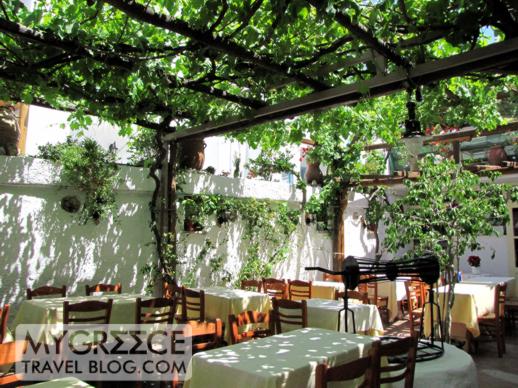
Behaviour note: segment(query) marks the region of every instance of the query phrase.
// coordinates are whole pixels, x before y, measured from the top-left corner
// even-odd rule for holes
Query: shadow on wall
[[[141,292],[145,286],[143,278],[139,272],[144,264],[155,257],[153,239],[149,226],[148,196],[127,192],[118,193],[118,216],[115,221],[111,218],[96,224],[78,225],[77,216],[61,210],[60,201],[63,196],[75,193],[69,190],[58,190],[54,187],[20,186],[4,186],[0,195],[0,226],[2,233],[0,244],[1,270],[3,274],[0,280],[1,303],[19,303],[25,296],[25,288],[36,287],[47,284],[67,285],[69,294],[84,295],[84,284],[122,282],[124,292]]]

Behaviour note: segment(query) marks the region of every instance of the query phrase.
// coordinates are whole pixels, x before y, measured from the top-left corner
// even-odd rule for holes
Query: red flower
[[[469,256],[467,260],[469,265],[473,267],[479,267],[480,265],[481,260],[479,256],[473,255],[471,256]]]

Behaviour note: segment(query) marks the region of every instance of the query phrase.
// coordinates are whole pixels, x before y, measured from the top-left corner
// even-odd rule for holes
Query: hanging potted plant
[[[182,204],[184,207],[185,214],[184,217],[184,230],[187,232],[191,232],[200,231],[204,228],[200,221],[200,210],[199,205],[195,199],[191,197],[183,199]]]
[[[18,124],[17,118],[14,112],[14,106],[10,105],[0,106],[0,154],[12,156],[18,155],[18,143],[20,135],[20,130]]]
[[[316,155],[311,155],[308,147],[302,147],[302,155],[301,160],[305,158],[307,167],[304,178],[308,184],[313,185],[317,185],[322,186],[324,177],[322,172],[320,169],[320,161]]]
[[[188,139],[180,141],[180,151],[179,164],[181,168],[200,170],[203,168],[204,160],[205,158],[204,151],[206,147],[206,144],[203,139],[194,138],[196,139]]]

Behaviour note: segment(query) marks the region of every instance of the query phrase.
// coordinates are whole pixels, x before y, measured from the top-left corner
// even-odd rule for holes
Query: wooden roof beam
[[[493,68],[513,62],[518,54],[518,37],[446,58],[417,65],[411,71],[405,71],[401,69],[387,75],[377,76],[362,82],[349,85],[345,85],[310,94],[297,99],[280,103],[252,111],[248,115],[220,122],[211,122],[172,134],[166,135],[165,140],[177,140],[185,138],[206,137],[234,131],[240,131],[250,127],[272,121],[295,117],[299,115],[340,105],[350,105],[367,96],[371,98],[392,93],[407,88],[412,84],[421,85],[481,70],[487,71],[488,68]]]

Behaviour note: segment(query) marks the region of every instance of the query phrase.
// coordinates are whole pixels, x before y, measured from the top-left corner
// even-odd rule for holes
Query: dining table
[[[144,300],[150,299],[153,297],[139,294],[110,294],[105,293],[87,296],[71,296],[55,298],[37,298],[23,301],[19,307],[12,325],[13,329],[22,324],[42,324],[53,325],[63,323],[63,307],[65,300],[71,303],[77,303],[87,301],[107,301],[111,298],[113,301],[110,318],[110,324],[131,324],[135,323],[136,311],[136,301],[138,297]]]
[[[341,331],[345,331],[345,313],[343,309],[344,305],[342,300],[310,299],[307,302],[308,326],[318,328]],[[354,318],[356,333],[374,336],[378,336],[383,335],[384,330],[382,321],[377,306],[369,304],[351,303],[347,304],[352,312],[347,312],[348,331],[353,333],[353,313]]]
[[[335,292],[342,292],[345,290],[345,286],[343,282],[327,281],[318,281],[316,280],[312,282],[311,297],[318,299],[328,299],[333,300],[335,297]]]
[[[271,308],[271,301],[267,294],[251,291],[239,289],[232,289],[221,287],[210,287],[203,289],[205,294],[205,315],[208,320],[220,318],[224,323],[226,328],[225,333],[225,340],[230,343],[230,331],[228,321],[228,316],[232,314],[236,315],[244,311],[250,310],[268,313]]]
[[[289,388],[314,387],[314,375],[317,364],[325,362],[332,365],[350,362],[366,355],[373,344],[373,337],[316,328],[304,328],[252,341],[245,342],[200,353],[195,354],[192,358],[187,370],[185,387],[194,388],[222,388],[235,387],[258,388]]]
[[[30,388],[92,388],[94,387],[79,379],[74,377],[64,377],[34,384],[30,384]]]
[[[490,313],[494,312],[496,286],[500,283],[507,283],[513,281],[515,278],[490,276],[480,277],[465,279],[455,285],[454,290],[454,303],[451,312],[452,323],[457,325],[456,330],[459,332],[465,328],[474,338],[480,336],[480,329],[478,323],[478,318]],[[447,287],[442,285],[436,289],[435,299],[439,306],[441,314],[443,314],[446,301]],[[423,316],[425,334],[429,334],[431,330],[430,313],[430,308],[426,308]],[[434,320],[437,320],[437,309],[434,309]]]
[[[187,369],[185,388],[221,388],[225,387],[268,388],[315,388],[315,371],[318,364],[325,363],[332,366],[348,363],[367,355],[372,343],[378,338],[317,328],[304,328],[272,336],[195,354],[192,358]],[[444,356],[434,360],[416,363],[413,387],[441,388],[445,387],[460,388],[478,388],[478,379],[475,364],[471,356],[465,352],[451,345],[444,344]],[[332,387],[357,387],[359,380],[351,382],[333,384]],[[382,386],[386,388],[404,388],[402,381]]]

